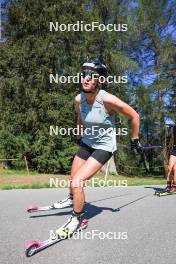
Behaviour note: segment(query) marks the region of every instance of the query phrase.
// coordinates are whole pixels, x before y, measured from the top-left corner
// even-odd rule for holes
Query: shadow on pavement
[[[121,211],[119,210],[134,203],[136,203],[136,202],[141,200],[147,197],[151,196],[151,194],[147,194],[147,195],[140,197],[128,203],[123,205],[116,209],[117,210]]]
[[[91,202],[87,202],[91,204],[96,202],[103,201],[115,198],[119,197],[128,196],[131,194],[129,192],[126,194],[113,196],[106,198],[101,199],[92,201]]]
[[[108,208],[104,207],[100,207],[93,205],[91,204],[93,203],[101,201],[103,201],[111,199],[125,196],[130,195],[128,194],[124,194],[122,195],[118,195],[105,198],[97,200],[92,201],[87,203],[86,201],[85,205],[85,209],[86,211],[89,210],[93,210],[95,211],[95,215],[96,215],[102,212],[104,208],[104,210],[108,210]],[[37,215],[33,215],[29,217],[32,218],[38,218],[50,216],[55,216],[70,215],[72,211],[72,209],[70,212],[70,210],[66,212],[64,211],[60,211],[58,212],[53,214],[51,213],[43,214],[41,211],[41,214],[37,213]],[[117,209],[109,208],[110,211],[116,210],[117,212]],[[62,210],[67,208],[62,208],[64,209],[59,209]],[[91,208],[88,208],[89,207]]]
[[[164,188],[155,187],[149,186],[143,188],[149,189],[153,189],[155,191],[159,192],[160,191],[164,191]]]
[[[148,194],[144,196],[138,198],[123,205],[117,208],[105,207],[97,206],[92,203],[95,203],[101,201],[103,201],[119,197],[125,196],[129,195],[127,194],[123,195],[119,195],[106,198],[93,201],[85,203],[85,212],[86,210],[85,218],[90,219],[96,216],[106,210],[111,212],[113,213],[121,211],[119,210],[121,209],[145,198],[149,196],[151,196],[151,194]],[[73,210],[69,211],[62,211],[52,214],[51,213],[45,214],[35,215],[29,217],[31,218],[38,218],[50,216],[55,216],[70,215],[72,211]]]
[[[118,207],[117,209],[116,209],[108,207],[104,207],[96,206],[90,203],[86,203],[85,206],[85,210],[86,212],[85,217],[86,219],[90,219],[96,216],[106,210],[114,213],[119,211]]]

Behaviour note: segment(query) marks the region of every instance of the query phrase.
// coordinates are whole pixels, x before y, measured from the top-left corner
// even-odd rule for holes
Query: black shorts
[[[176,156],[176,148],[175,145],[171,151],[170,155]]]
[[[92,148],[82,142],[81,142],[80,146],[76,155],[82,159],[86,160],[90,157],[92,157],[102,164],[103,166],[112,156],[112,152],[104,151],[106,150],[96,149]]]

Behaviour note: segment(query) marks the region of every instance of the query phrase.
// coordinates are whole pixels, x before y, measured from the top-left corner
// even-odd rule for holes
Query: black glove
[[[143,149],[141,144],[140,143],[138,137],[137,139],[133,139],[133,141],[131,138],[131,150],[138,153],[142,153]]]
[[[82,139],[80,138],[81,139],[77,139],[76,142],[79,147],[81,144]]]

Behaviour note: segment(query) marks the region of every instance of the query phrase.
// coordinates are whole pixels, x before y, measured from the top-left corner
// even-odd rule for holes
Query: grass
[[[67,184],[69,175],[41,174],[36,172],[32,172],[28,175],[25,170],[0,170],[0,189],[8,190],[15,189],[29,189],[52,188],[57,188],[67,187]],[[108,175],[106,182],[103,174],[99,172],[85,186],[102,187],[122,186],[126,185],[129,186],[152,185],[166,185],[166,179],[163,178],[163,176],[151,177],[153,176],[137,176],[131,177],[123,175]],[[50,180],[52,184],[50,186]]]
[[[5,170],[0,170],[0,177],[3,176],[23,176],[28,174],[26,170],[21,169],[20,171],[20,169],[16,170],[8,169],[3,169]],[[39,173],[35,171],[30,171],[30,175],[39,175]]]

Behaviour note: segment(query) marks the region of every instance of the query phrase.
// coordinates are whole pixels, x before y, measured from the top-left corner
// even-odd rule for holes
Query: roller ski
[[[71,195],[70,195],[65,199],[61,201],[57,202],[56,201],[53,205],[47,206],[42,206],[32,205],[27,208],[27,212],[30,213],[43,211],[47,211],[51,210],[60,209],[71,207],[72,207],[73,203],[73,199]]]
[[[87,227],[88,225],[88,220],[84,218],[85,219],[80,220],[76,215],[72,214],[72,215],[66,223],[67,224],[65,224],[57,230],[56,229],[55,235],[44,241],[41,241],[33,240],[25,244],[25,251],[26,257],[30,257],[50,246],[55,244],[65,239],[71,238],[73,235],[81,231]]]
[[[176,186],[174,183],[172,186],[168,186],[162,191],[157,191],[156,190],[155,195],[159,197],[161,196],[164,196],[176,194]]]

